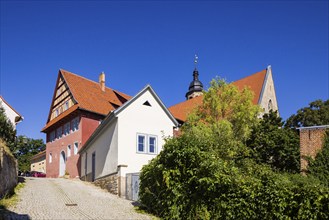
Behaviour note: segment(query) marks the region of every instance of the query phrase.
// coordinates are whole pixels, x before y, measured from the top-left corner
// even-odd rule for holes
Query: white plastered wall
[[[127,173],[131,173],[140,172],[142,166],[146,164],[160,152],[165,142],[163,138],[165,136],[172,136],[174,124],[152,94],[148,90],[132,103],[118,115],[118,137],[119,141],[118,154],[118,165],[127,165],[127,167],[121,167],[119,176],[125,177]],[[157,149],[156,154],[137,153],[137,134],[143,134],[157,136]],[[151,106],[143,105],[147,100]]]
[[[95,153],[96,160],[95,167],[95,177],[96,179],[103,176],[116,172],[118,163],[117,157],[118,153],[118,132],[117,119],[114,119],[104,128],[97,138],[95,138],[86,151],[82,153],[81,158],[81,176],[85,176],[86,174],[90,174],[92,171],[92,155],[94,151]],[[87,155],[87,171],[85,164],[86,160],[85,159]]]
[[[259,105],[264,111],[264,113],[268,113],[270,109],[269,108],[269,103],[271,99],[272,105],[272,110],[274,111],[278,110],[278,106],[275,89],[274,82],[272,75],[272,72],[270,66],[267,70],[267,72],[263,88]]]
[[[10,120],[13,125],[14,129],[16,129],[16,127],[15,118],[19,116],[13,109],[9,106],[0,98],[0,106],[2,106],[8,119]]]

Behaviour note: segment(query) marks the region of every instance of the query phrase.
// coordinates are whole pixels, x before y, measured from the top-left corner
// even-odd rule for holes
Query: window
[[[59,110],[57,108],[55,111],[55,116],[56,118],[59,114]]]
[[[85,175],[87,175],[87,151],[85,154]]]
[[[62,127],[58,127],[60,128],[57,128],[56,137],[58,139],[62,137]]]
[[[65,124],[64,127],[64,134],[65,136],[69,134],[70,132],[70,123],[69,122]]]
[[[74,154],[75,156],[78,152],[78,142],[75,142],[74,145]]]
[[[150,105],[149,101],[145,101],[143,104],[143,105],[151,107],[151,103]]]
[[[273,107],[272,100],[269,100],[268,107],[268,109],[269,111],[273,109]]]
[[[137,137],[137,152],[139,153],[156,154],[157,152],[157,136],[151,135],[142,134],[138,134]]]
[[[64,105],[64,111],[65,111],[69,108],[69,104],[67,100]]]
[[[71,145],[68,145],[67,150],[67,157],[70,157],[71,155]]]
[[[156,137],[152,136],[150,136],[149,139],[148,152],[151,153],[155,154],[156,152]]]
[[[73,119],[72,122],[72,130],[73,132],[78,130],[79,128],[79,117],[77,117]]]
[[[138,135],[137,138],[137,144],[138,142],[137,147],[137,152],[145,152],[145,148],[146,142],[145,144],[146,140],[145,135]]]
[[[49,163],[52,163],[52,153],[49,153]]]
[[[54,141],[56,137],[55,131],[53,131],[50,133],[49,140],[50,142]]]

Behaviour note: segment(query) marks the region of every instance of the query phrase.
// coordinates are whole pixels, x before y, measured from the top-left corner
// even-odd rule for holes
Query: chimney
[[[105,92],[105,74],[103,71],[99,76],[99,83],[102,91]]]

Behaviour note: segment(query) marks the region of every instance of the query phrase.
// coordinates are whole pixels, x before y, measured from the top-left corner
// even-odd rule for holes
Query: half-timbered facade
[[[46,135],[46,157],[47,177],[58,177],[68,175],[71,177],[78,177],[80,164],[78,151],[81,147],[88,139],[108,113],[116,109],[131,98],[130,96],[112,89],[105,86],[105,74],[101,73],[99,77],[99,82],[95,82],[67,71],[60,69],[58,75],[57,80],[46,125],[42,130]]]

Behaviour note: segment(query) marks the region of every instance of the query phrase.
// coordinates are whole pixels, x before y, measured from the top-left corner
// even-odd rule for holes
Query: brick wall
[[[300,146],[301,166],[301,171],[304,172],[307,170],[308,163],[305,157],[309,156],[313,158],[314,159],[317,153],[322,149],[324,142],[324,136],[327,128],[328,130],[329,128],[327,127],[318,127],[314,126],[316,127],[301,128],[300,131]]]
[[[17,176],[17,162],[15,158],[11,155],[7,153],[2,145],[2,143],[0,143],[0,199],[5,195],[8,193],[11,193],[17,184],[18,177]]]
[[[46,145],[46,165],[47,169],[46,172],[48,177],[54,178],[59,177],[60,169],[60,162],[61,152],[64,152],[66,158],[65,169],[71,178],[79,177],[81,173],[80,172],[80,154],[74,154],[74,144],[78,142],[78,149],[79,151],[84,144],[99,125],[99,121],[104,116],[101,116],[85,112],[79,112],[79,113],[68,117],[60,123],[57,123],[52,129],[47,132],[47,137],[51,136],[50,135],[51,131],[56,131],[58,127],[63,127],[66,123],[71,121],[74,117],[79,117],[79,130],[75,131],[70,130],[70,134],[66,135],[62,135],[61,139],[56,139],[52,141],[48,141]],[[71,147],[70,156],[68,156],[68,145],[72,146]],[[50,164],[49,160],[50,152],[52,155],[52,161]]]

